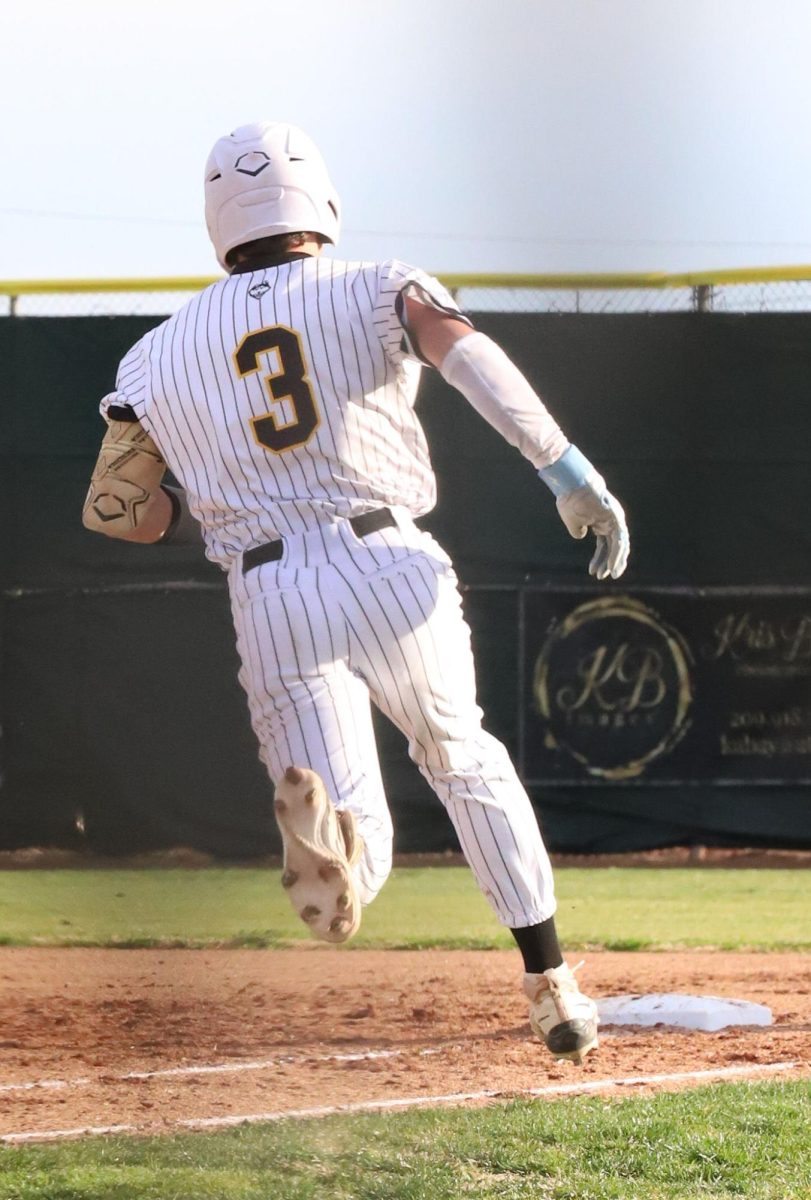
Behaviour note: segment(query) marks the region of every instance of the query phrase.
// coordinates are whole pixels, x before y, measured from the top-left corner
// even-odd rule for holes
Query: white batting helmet
[[[299,231],[316,232],[334,245],[339,237],[340,213],[339,200],[320,152],[308,136],[295,126],[283,123],[260,122],[240,127],[216,142],[207,161],[205,171],[205,207],[207,228],[220,265],[227,269],[226,256],[234,247],[259,238]]]

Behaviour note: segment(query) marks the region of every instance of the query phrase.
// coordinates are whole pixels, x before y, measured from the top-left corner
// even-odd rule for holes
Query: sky
[[[0,71],[7,103],[1,128],[0,279],[218,275],[203,219],[202,169],[213,141],[238,125],[266,117],[304,127],[321,148],[341,197],[344,223],[339,252],[344,258],[400,258],[434,272],[533,272],[685,271],[811,263],[811,3],[807,0],[263,0],[215,4],[205,0],[7,0],[0,13]]]

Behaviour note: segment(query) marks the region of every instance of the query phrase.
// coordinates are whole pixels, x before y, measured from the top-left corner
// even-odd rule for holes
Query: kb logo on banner
[[[552,628],[535,666],[534,696],[545,723],[547,748],[565,750],[584,766],[590,774],[616,780],[640,775],[651,761],[671,750],[687,729],[693,694],[690,651],[680,635],[647,606],[629,597],[607,597],[583,603]]]

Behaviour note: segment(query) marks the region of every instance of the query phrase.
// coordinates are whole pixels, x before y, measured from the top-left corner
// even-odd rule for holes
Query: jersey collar
[[[281,254],[261,256],[256,257],[236,265],[230,272],[231,275],[252,272],[299,260],[312,258],[315,256],[305,253],[292,251]]]

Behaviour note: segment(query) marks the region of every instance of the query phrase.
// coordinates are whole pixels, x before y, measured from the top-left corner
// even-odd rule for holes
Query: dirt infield
[[[555,1063],[531,1037],[519,984],[519,958],[514,952],[365,951],[314,947],[286,950],[216,950],[0,949],[0,1136],[116,1126],[153,1132],[191,1121],[223,1122],[234,1118],[340,1106],[498,1091],[506,1096],[534,1089],[640,1076],[740,1069],[795,1064],[777,1077],[811,1076],[811,955],[707,953],[590,953],[580,978],[595,997],[642,991],[668,991],[736,997],[770,1006],[773,1026],[700,1033],[661,1028],[631,1031],[603,1029],[599,1050],[581,1067]]]

